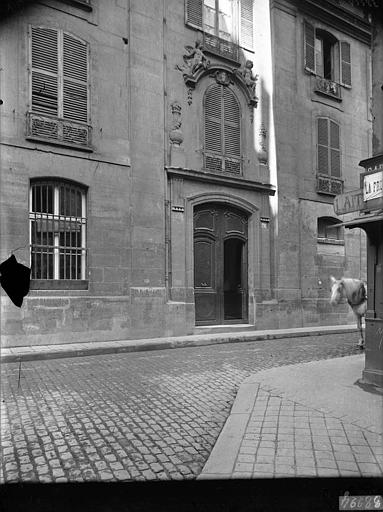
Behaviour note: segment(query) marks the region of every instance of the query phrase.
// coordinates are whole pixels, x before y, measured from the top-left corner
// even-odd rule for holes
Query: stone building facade
[[[335,194],[358,187],[358,161],[370,153],[369,25],[359,11],[335,1],[335,13],[313,1],[254,0],[129,0],[40,0],[12,12],[0,21],[1,53],[1,260],[13,253],[20,262],[32,267],[31,289],[21,308],[16,308],[2,291],[1,343],[8,346],[130,339],[189,334],[217,329],[271,328],[351,322],[347,309],[329,310],[327,285],[330,274],[364,277],[365,243],[360,233],[346,233],[330,226],[336,222],[332,205]]]

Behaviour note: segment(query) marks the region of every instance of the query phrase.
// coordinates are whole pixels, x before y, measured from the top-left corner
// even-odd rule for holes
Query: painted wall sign
[[[363,200],[368,201],[382,197],[383,197],[383,170],[369,174],[364,175],[363,182]]]
[[[358,211],[363,208],[363,197],[361,189],[357,189],[343,194],[337,195],[334,199],[334,210],[337,215],[339,215]]]

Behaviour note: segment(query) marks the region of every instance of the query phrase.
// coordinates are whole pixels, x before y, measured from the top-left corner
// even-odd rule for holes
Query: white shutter
[[[341,78],[341,82],[343,86],[351,87],[351,52],[350,43],[342,41],[340,44],[340,54],[341,74],[340,72]]]
[[[241,46],[250,50],[253,50],[254,46],[253,37],[253,4],[254,0],[240,0],[240,46]]]
[[[305,69],[315,74],[315,29],[313,25],[305,20],[304,25],[304,63]]]
[[[39,27],[31,27],[31,99],[32,103],[31,106],[33,112],[58,116],[58,34],[57,30]]]
[[[86,123],[88,122],[88,48],[86,43],[64,32],[63,37],[63,118]]]

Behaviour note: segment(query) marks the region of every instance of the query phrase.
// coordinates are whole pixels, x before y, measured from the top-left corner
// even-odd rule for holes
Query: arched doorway
[[[226,205],[210,203],[197,206],[194,211],[194,286],[196,325],[212,325],[247,322],[247,318],[248,286],[247,263],[247,236],[248,220],[246,214],[239,210]]]

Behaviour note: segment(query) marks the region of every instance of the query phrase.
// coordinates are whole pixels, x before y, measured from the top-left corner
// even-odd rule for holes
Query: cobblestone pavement
[[[165,350],[38,361],[23,363],[19,387],[19,365],[15,363],[2,364],[1,431],[3,453],[1,482],[34,481],[38,482],[193,479],[198,475],[209,455],[228,415],[239,385],[250,374],[270,367],[348,355],[356,353],[357,333],[306,337]]]

